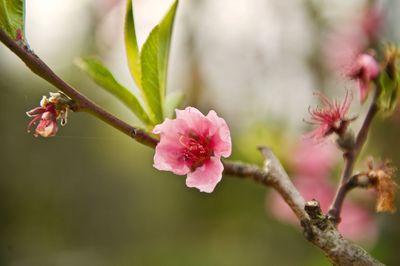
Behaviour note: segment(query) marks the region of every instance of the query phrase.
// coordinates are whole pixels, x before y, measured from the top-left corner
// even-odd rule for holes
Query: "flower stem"
[[[370,130],[372,122],[379,110],[378,103],[378,99],[380,95],[381,90],[380,86],[376,84],[373,98],[358,134],[357,135],[354,146],[350,149],[344,152],[343,156],[345,164],[337,191],[330,208],[328,212],[329,217],[335,224],[339,224],[341,220],[340,214],[344,200],[347,194],[351,189],[349,189],[349,179],[353,174],[354,166],[357,160],[362,149],[366,142],[368,134]]]

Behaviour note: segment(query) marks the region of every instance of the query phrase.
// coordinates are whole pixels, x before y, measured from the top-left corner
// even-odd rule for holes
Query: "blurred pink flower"
[[[358,82],[358,84],[360,95],[360,101],[363,103],[367,99],[369,91],[370,86],[370,82],[378,76],[379,72],[379,66],[375,59],[371,55],[365,54],[360,54],[356,59],[353,64],[348,71],[347,74],[348,77]]]
[[[294,169],[297,175],[307,176],[312,177],[317,177],[324,176],[337,163],[337,159],[339,155],[338,149],[336,147],[332,142],[316,143],[308,138],[303,138],[299,143],[295,149],[295,155],[293,161]]]
[[[357,59],[358,56],[366,51],[376,40],[382,28],[383,20],[382,10],[379,9],[376,4],[369,2],[360,16],[350,18],[348,22],[343,25],[336,27],[334,31],[329,32],[324,42],[323,50],[327,59],[326,62],[329,67],[342,73],[347,73]]]
[[[329,206],[329,201],[333,198],[334,194],[334,189],[330,186],[328,182],[324,181],[324,177],[317,177],[295,176],[293,179],[294,184],[299,191],[301,193],[305,200],[310,200],[315,199],[319,201],[322,210],[326,212]],[[293,212],[282,198],[277,192],[273,191],[270,195],[269,206],[270,210],[274,216],[284,222],[289,222],[287,223],[298,225],[299,222]]]
[[[344,134],[346,130],[348,125],[353,119],[346,118],[346,115],[349,109],[352,99],[352,95],[349,96],[348,92],[346,92],[346,96],[342,103],[337,102],[339,101],[329,99],[327,96],[322,93],[316,93],[316,95],[320,97],[321,100],[324,105],[322,108],[318,106],[314,109],[309,108],[309,112],[311,117],[309,123],[317,126],[317,128],[308,135],[315,140],[320,140],[325,137],[333,133],[340,135]]]
[[[49,137],[53,136],[57,133],[58,129],[57,119],[61,119],[61,125],[65,125],[67,120],[67,115],[69,107],[67,103],[70,100],[64,94],[58,93],[50,93],[50,98],[43,96],[40,102],[40,107],[37,107],[25,113],[32,118],[28,125],[28,133],[35,124],[37,124],[34,135],[36,137],[40,136],[45,137]]]
[[[377,239],[377,226],[375,218],[363,207],[347,200],[342,207],[341,222],[338,227],[341,234],[345,237],[353,241],[360,242],[367,244],[371,244]],[[326,176],[314,177],[296,176],[294,179],[294,183],[301,193],[305,200],[310,200],[315,199],[319,201],[322,211],[326,213],[334,196],[335,192],[334,186],[328,182]],[[269,204],[270,212],[281,221],[289,223],[293,225],[299,225],[299,222],[291,210],[278,193],[274,192],[269,195]]]
[[[295,150],[293,157],[294,175],[293,182],[306,201],[314,199],[318,200],[323,212],[327,213],[335,193],[335,188],[329,179],[329,174],[337,162],[338,155],[338,151],[332,143],[317,144],[308,139],[302,139]],[[363,207],[353,202],[348,198],[343,205],[341,218],[343,219],[339,225],[339,230],[343,236],[352,240],[366,244],[373,244],[377,237],[377,227],[375,218]],[[275,217],[283,222],[298,226],[299,222],[287,204],[277,192],[273,191],[268,197],[268,209]]]
[[[324,43],[324,51],[326,58],[326,62],[329,67],[335,71],[337,71],[340,73],[346,72],[346,69],[349,69],[358,55],[362,53],[368,46],[368,41],[363,31],[359,29],[355,28],[351,28],[346,30],[340,29],[334,32],[331,32],[327,37]]]
[[[343,236],[354,241],[362,242],[368,245],[372,245],[376,240],[378,236],[378,227],[377,222],[375,218],[366,208],[348,200],[343,203],[341,215],[342,220],[338,227],[339,230]]]
[[[154,159],[154,167],[159,170],[170,171],[178,175],[187,175],[186,184],[189,187],[194,187],[203,192],[209,193],[213,191],[216,185],[222,178],[223,165],[219,157],[228,157],[231,153],[231,141],[230,132],[225,120],[217,116],[216,112],[210,111],[206,117],[198,110],[192,107],[188,107],[184,110],[176,110],[176,119],[166,119],[163,123],[158,125],[154,128],[153,133],[160,134],[160,141],[156,148]]]
[[[362,29],[371,42],[375,41],[378,37],[381,31],[383,24],[384,20],[382,12],[382,10],[378,8],[377,4],[371,3],[373,4],[368,4],[363,13],[360,20],[360,24]]]

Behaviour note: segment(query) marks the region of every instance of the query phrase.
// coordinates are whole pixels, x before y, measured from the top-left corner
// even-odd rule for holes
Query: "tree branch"
[[[322,213],[318,202],[314,200],[306,202],[293,184],[279,161],[269,148],[263,147],[259,148],[264,158],[264,168],[260,168],[254,165],[235,162],[224,161],[224,174],[228,174],[236,177],[252,179],[265,185],[273,187],[282,197],[299,219],[304,230],[305,237],[309,241],[322,250],[328,259],[335,265],[345,266],[384,265],[372,257],[364,249],[350,241],[343,238],[337,230],[334,223],[327,216]],[[348,185],[349,189],[353,185]]]
[[[381,90],[378,84],[376,86],[373,98],[358,134],[355,140],[353,147],[350,149],[345,151],[343,155],[345,164],[344,169],[341,176],[340,183],[337,190],[328,213],[329,217],[335,224],[339,224],[341,220],[340,215],[343,203],[348,191],[348,183],[349,179],[353,174],[354,166],[365,143],[373,120],[379,110],[378,104],[378,100]]]
[[[32,72],[44,79],[71,98],[75,103],[71,110],[76,112],[81,111],[87,112],[93,115],[132,138],[143,144],[151,147],[155,147],[158,141],[158,140],[142,129],[135,127],[133,127],[106,111],[102,108],[94,103],[63,80],[52,71],[36,54],[25,45],[21,45],[9,37],[4,31],[0,29],[0,41],[21,59]]]
[[[327,225],[321,226],[321,222],[316,222],[315,219],[321,219],[320,216],[311,215],[310,208],[306,208],[306,204],[303,198],[293,184],[279,161],[274,155],[271,150],[265,147],[261,147],[260,150],[265,159],[264,167],[261,168],[255,165],[236,162],[224,161],[224,174],[242,178],[249,178],[266,186],[270,186],[277,190],[299,219],[305,231],[307,239],[322,250],[334,265],[382,265],[368,254],[365,250],[351,242],[342,238],[331,221],[325,218]],[[36,74],[50,83],[70,97],[76,103],[73,107],[73,111],[84,111],[91,114],[141,143],[153,148],[157,145],[158,140],[150,134],[143,130],[129,125],[106,111],[91,101],[68,84],[59,77],[38,57],[26,46],[22,46],[10,39],[6,33],[0,29],[0,40],[12,51]]]

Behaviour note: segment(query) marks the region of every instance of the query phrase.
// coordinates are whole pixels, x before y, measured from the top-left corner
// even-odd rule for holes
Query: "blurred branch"
[[[349,179],[353,174],[354,166],[365,143],[373,120],[379,110],[378,103],[377,103],[381,90],[380,86],[376,84],[374,95],[366,116],[365,117],[363,123],[357,136],[355,140],[355,144],[349,149],[344,152],[343,155],[345,163],[344,169],[341,176],[340,183],[335,196],[333,200],[328,214],[330,218],[335,224],[339,224],[341,220],[340,215],[343,203],[348,191],[350,191],[349,187]]]
[[[318,215],[315,215],[315,208],[310,207],[319,204],[311,203],[305,203],[303,198],[293,184],[280,162],[275,156],[270,149],[261,146],[259,149],[265,160],[263,169],[255,165],[237,162],[224,161],[224,174],[228,174],[235,177],[250,178],[266,186],[270,186],[277,190],[296,215],[304,229],[307,239],[315,245],[322,249],[326,256],[336,265],[382,265],[368,254],[365,250],[349,241],[342,238],[332,222],[324,216],[319,209]],[[74,101],[73,112],[84,111],[91,114],[141,143],[153,148],[157,145],[158,140],[144,130],[129,125],[106,111],[91,101],[56,75],[47,65],[24,44],[18,43],[9,38],[4,31],[0,30],[0,41],[3,43],[13,52],[36,74],[44,79],[69,96]],[[359,135],[359,144],[360,148],[365,140],[365,133]],[[364,130],[368,130],[369,125],[366,121]],[[369,114],[369,120],[372,120],[374,114]]]

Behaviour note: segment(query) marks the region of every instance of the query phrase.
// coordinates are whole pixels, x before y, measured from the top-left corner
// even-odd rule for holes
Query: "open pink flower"
[[[317,126],[317,128],[308,135],[317,140],[319,140],[333,133],[340,135],[344,134],[346,130],[348,125],[353,119],[346,118],[346,115],[349,109],[352,99],[352,95],[349,96],[347,91],[345,98],[342,103],[337,102],[339,101],[329,99],[327,96],[322,93],[316,93],[317,96],[319,96],[324,106],[313,109],[308,109],[312,120],[308,122]]]
[[[352,66],[350,68],[347,74],[348,77],[356,81],[357,81],[360,93],[360,99],[361,103],[365,102],[368,96],[369,92],[370,84],[372,80],[378,77],[379,71],[379,66],[375,59],[371,55],[367,54],[360,54],[356,59]]]
[[[28,125],[28,133],[35,124],[37,124],[34,135],[36,137],[40,136],[45,137],[49,137],[53,136],[57,133],[58,129],[57,119],[61,119],[61,125],[65,125],[67,120],[67,114],[69,107],[68,103],[66,103],[70,100],[66,95],[59,93],[50,93],[51,97],[49,98],[43,96],[40,102],[40,107],[37,107],[25,113],[32,118]]]
[[[222,178],[223,165],[219,157],[228,157],[231,153],[231,141],[230,132],[225,120],[217,116],[215,112],[211,111],[205,116],[198,110],[192,107],[188,107],[184,110],[176,110],[176,119],[166,119],[163,123],[158,125],[154,128],[153,133],[160,134],[160,141],[156,148],[154,159],[154,167],[159,170],[170,171],[178,175],[187,175],[186,184],[189,187],[194,187],[203,192],[209,193],[213,191],[216,185]]]

